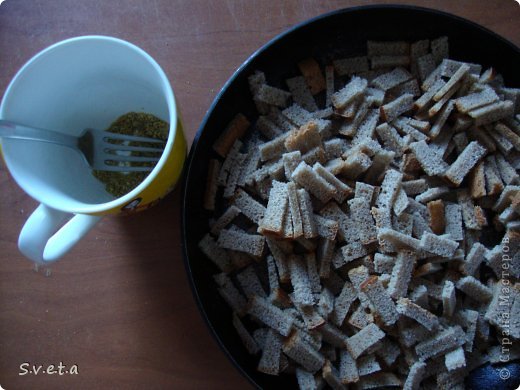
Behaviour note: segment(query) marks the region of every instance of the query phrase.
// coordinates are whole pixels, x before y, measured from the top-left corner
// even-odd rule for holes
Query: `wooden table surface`
[[[47,272],[34,270],[33,265],[17,251],[17,237],[24,222],[37,204],[15,184],[2,162],[0,166],[0,387],[7,389],[81,389],[250,388],[249,384],[230,363],[211,336],[199,313],[188,283],[182,257],[180,228],[181,188],[177,189],[155,208],[135,216],[105,218],[70,252]],[[32,56],[49,45],[72,36],[95,34],[111,35],[131,41],[150,53],[165,70],[172,84],[183,114],[187,139],[191,142],[206,111],[219,90],[237,67],[262,44],[294,24],[323,13],[340,8],[387,1],[295,1],[243,0],[239,1],[169,0],[6,0],[0,6],[0,91],[2,95],[15,72]],[[414,4],[446,11],[475,21],[520,45],[520,5],[512,0],[433,0],[429,1],[396,1],[392,3]],[[51,363],[58,369],[59,362],[67,369],[76,364],[78,375],[41,374]],[[44,366],[37,375],[25,372],[31,365]]]

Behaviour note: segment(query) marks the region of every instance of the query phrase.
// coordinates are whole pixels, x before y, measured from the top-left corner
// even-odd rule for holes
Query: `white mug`
[[[116,198],[106,192],[104,185],[93,176],[90,168],[78,153],[66,147],[48,143],[15,139],[0,139],[0,151],[13,178],[24,191],[40,203],[23,227],[19,237],[18,248],[27,257],[37,262],[50,262],[58,259],[70,249],[105,215],[144,210],[155,204],[171,190],[180,177],[186,154],[186,144],[173,92],[167,77],[156,61],[141,49],[130,43],[116,38],[103,36],[86,36],[69,39],[52,45],[35,56],[22,67],[8,86],[0,106],[0,118],[33,126],[77,135],[85,128],[107,129],[114,120],[128,112],[147,112],[170,123],[168,140],[160,160],[144,181],[126,195]]]

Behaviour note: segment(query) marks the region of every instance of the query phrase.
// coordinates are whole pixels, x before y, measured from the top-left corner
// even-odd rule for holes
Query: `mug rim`
[[[173,147],[179,127],[178,120],[178,112],[177,105],[173,89],[166,74],[162,68],[154,58],[140,47],[123,39],[111,36],[101,35],[83,35],[69,38],[59,41],[43,49],[31,57],[16,73],[9,83],[0,104],[0,118],[5,118],[5,109],[6,103],[10,97],[12,91],[15,87],[19,78],[37,61],[41,58],[59,47],[85,41],[104,41],[114,43],[123,46],[136,52],[150,64],[160,78],[169,114],[169,125],[168,138],[164,149],[159,160],[155,166],[140,184],[132,190],[124,195],[107,202],[94,204],[79,202],[84,205],[71,209],[67,209],[51,206],[40,198],[39,194],[20,185],[26,193],[39,202],[53,208],[66,212],[78,214],[93,214],[98,215],[111,210],[116,209],[132,201],[152,183],[164,166]],[[0,141],[0,157],[3,153]],[[4,162],[9,169],[8,164],[4,155]]]

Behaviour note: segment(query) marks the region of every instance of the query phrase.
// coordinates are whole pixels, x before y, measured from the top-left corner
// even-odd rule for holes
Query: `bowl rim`
[[[222,340],[220,336],[213,326],[204,307],[195,282],[188,253],[186,224],[188,219],[187,210],[188,186],[195,155],[199,145],[200,138],[207,126],[208,122],[223,96],[236,80],[249,65],[253,61],[272,46],[299,30],[318,21],[341,14],[345,14],[368,10],[401,9],[421,12],[427,14],[442,16],[479,30],[502,42],[515,51],[520,52],[520,48],[507,39],[491,30],[471,20],[448,12],[422,6],[399,4],[371,4],[342,8],[327,12],[294,24],[272,38],[248,56],[227,80],[213,100],[202,120],[192,142],[184,169],[182,184],[182,197],[181,226],[183,260],[189,279],[189,283],[200,313],[214,340],[240,374],[245,378],[255,387],[261,389],[257,383],[234,357]]]

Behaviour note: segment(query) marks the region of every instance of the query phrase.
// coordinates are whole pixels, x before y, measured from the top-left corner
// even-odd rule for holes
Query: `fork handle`
[[[0,138],[18,139],[31,140],[63,145],[73,148],[77,148],[78,138],[74,136],[50,130],[42,129],[6,120],[0,119]]]

